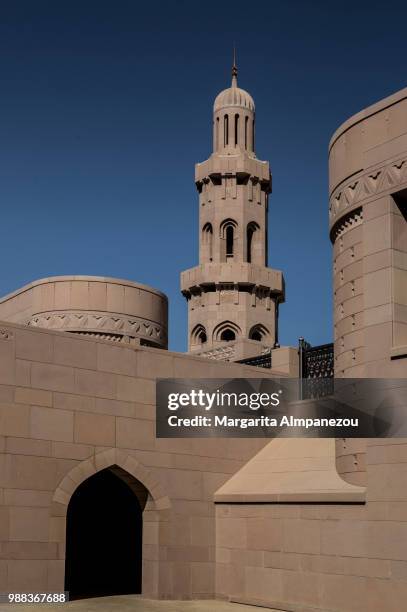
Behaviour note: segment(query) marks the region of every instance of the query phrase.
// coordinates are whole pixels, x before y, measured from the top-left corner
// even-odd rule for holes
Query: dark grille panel
[[[300,371],[299,375],[302,380],[301,385],[301,399],[307,399],[326,396],[332,394],[334,390],[334,347],[333,343],[326,344],[313,347],[303,339],[300,339],[299,344]]]
[[[270,369],[272,364],[271,356],[271,352],[267,353],[253,357],[237,361],[237,363],[254,366],[257,367]]]

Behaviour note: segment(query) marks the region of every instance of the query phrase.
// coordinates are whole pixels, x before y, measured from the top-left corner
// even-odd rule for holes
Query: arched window
[[[247,238],[246,244],[247,248],[247,256],[246,258],[248,263],[251,263],[253,258],[253,246],[255,242],[255,233],[260,229],[258,224],[254,222],[250,222],[247,227],[247,234],[246,238]]]
[[[238,144],[238,140],[239,122],[239,114],[235,114],[235,121],[234,130],[235,142],[235,146],[239,145]]]
[[[232,219],[227,219],[222,222],[220,226],[221,248],[221,261],[225,261],[229,258],[234,257],[235,245],[235,231],[237,227],[237,223]]]
[[[252,256],[252,245],[253,229],[249,226],[248,225],[247,232],[247,262],[251,264]]]
[[[197,346],[205,344],[207,341],[207,335],[206,330],[204,326],[200,324],[199,324],[192,330],[191,335],[191,345]]]
[[[248,136],[248,121],[249,119],[247,115],[245,118],[245,138],[244,145],[246,150],[247,150]]]
[[[216,151],[219,147],[219,117],[216,118],[215,129],[215,149]]]
[[[264,325],[260,324],[255,324],[250,330],[249,335],[249,339],[261,342],[262,341],[266,341],[269,337],[269,331]]]
[[[205,331],[203,329],[199,334],[198,338],[199,338],[200,343],[203,344],[207,342],[207,336]]]
[[[224,117],[224,146],[226,146],[228,145],[229,135],[229,119],[227,113]]]
[[[203,259],[206,260],[212,261],[213,235],[213,229],[211,223],[207,222],[203,227],[202,232],[202,251]]]
[[[236,338],[235,332],[233,330],[229,329],[225,329],[221,334],[220,339],[223,341],[234,341]]]
[[[226,227],[226,256],[229,257],[233,257],[234,243],[234,226],[230,225]]]
[[[214,331],[213,336],[214,341],[230,342],[235,340],[241,333],[240,328],[234,323],[230,321],[225,321],[216,326]]]
[[[252,150],[254,153],[255,147],[255,122],[253,118],[252,125]]]

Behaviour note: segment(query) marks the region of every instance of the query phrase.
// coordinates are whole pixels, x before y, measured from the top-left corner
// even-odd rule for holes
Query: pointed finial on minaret
[[[236,48],[234,44],[233,51],[233,57],[232,76],[232,87],[237,87],[237,74],[236,55]]]

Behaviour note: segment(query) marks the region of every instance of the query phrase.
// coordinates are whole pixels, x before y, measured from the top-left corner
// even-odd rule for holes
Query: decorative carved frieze
[[[231,344],[225,346],[221,346],[207,351],[202,351],[192,353],[198,356],[221,361],[228,361],[232,360],[235,356],[236,352],[235,346],[232,342]]]
[[[78,335],[87,336],[104,340],[107,340],[118,343],[129,343],[129,337],[127,336],[118,334],[100,333],[89,331],[85,331],[65,330]]]
[[[63,331],[90,332],[102,335],[100,337],[108,335],[138,337],[151,340],[153,342],[160,344],[165,344],[167,333],[165,329],[157,323],[148,321],[141,318],[130,317],[122,315],[114,315],[95,312],[59,311],[38,314],[33,316],[28,323],[29,326]]]
[[[363,220],[363,211],[362,207],[358,207],[358,208],[351,211],[340,218],[333,228],[331,232],[331,239],[334,244],[338,237],[342,237],[345,232],[361,224]]]
[[[334,190],[330,199],[329,210],[331,228],[339,218],[349,209],[354,208],[356,205],[373,196],[395,190],[401,185],[407,182],[407,157],[394,161],[385,166],[368,171],[356,178],[351,179]]]

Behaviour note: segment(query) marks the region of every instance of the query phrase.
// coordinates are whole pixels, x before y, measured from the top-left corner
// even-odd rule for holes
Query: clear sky
[[[331,249],[328,237],[327,172],[327,147],[330,136],[345,118],[406,85],[406,3],[396,0],[389,5],[382,2],[226,1],[197,1],[75,0],[13,0],[0,6],[0,145],[1,259],[0,294],[5,294],[36,278],[62,274],[110,275],[146,283],[165,292],[170,299],[170,349],[186,350],[186,304],[179,292],[179,271],[196,265],[198,254],[198,200],[194,182],[194,163],[206,159],[211,151],[212,103],[218,91],[229,86],[233,40],[238,48],[239,85],[249,91],[257,104],[257,157],[271,161],[274,191],[270,200],[269,265],[284,270],[287,299],[280,312],[280,343],[295,344],[301,335],[315,345],[331,341]]]

